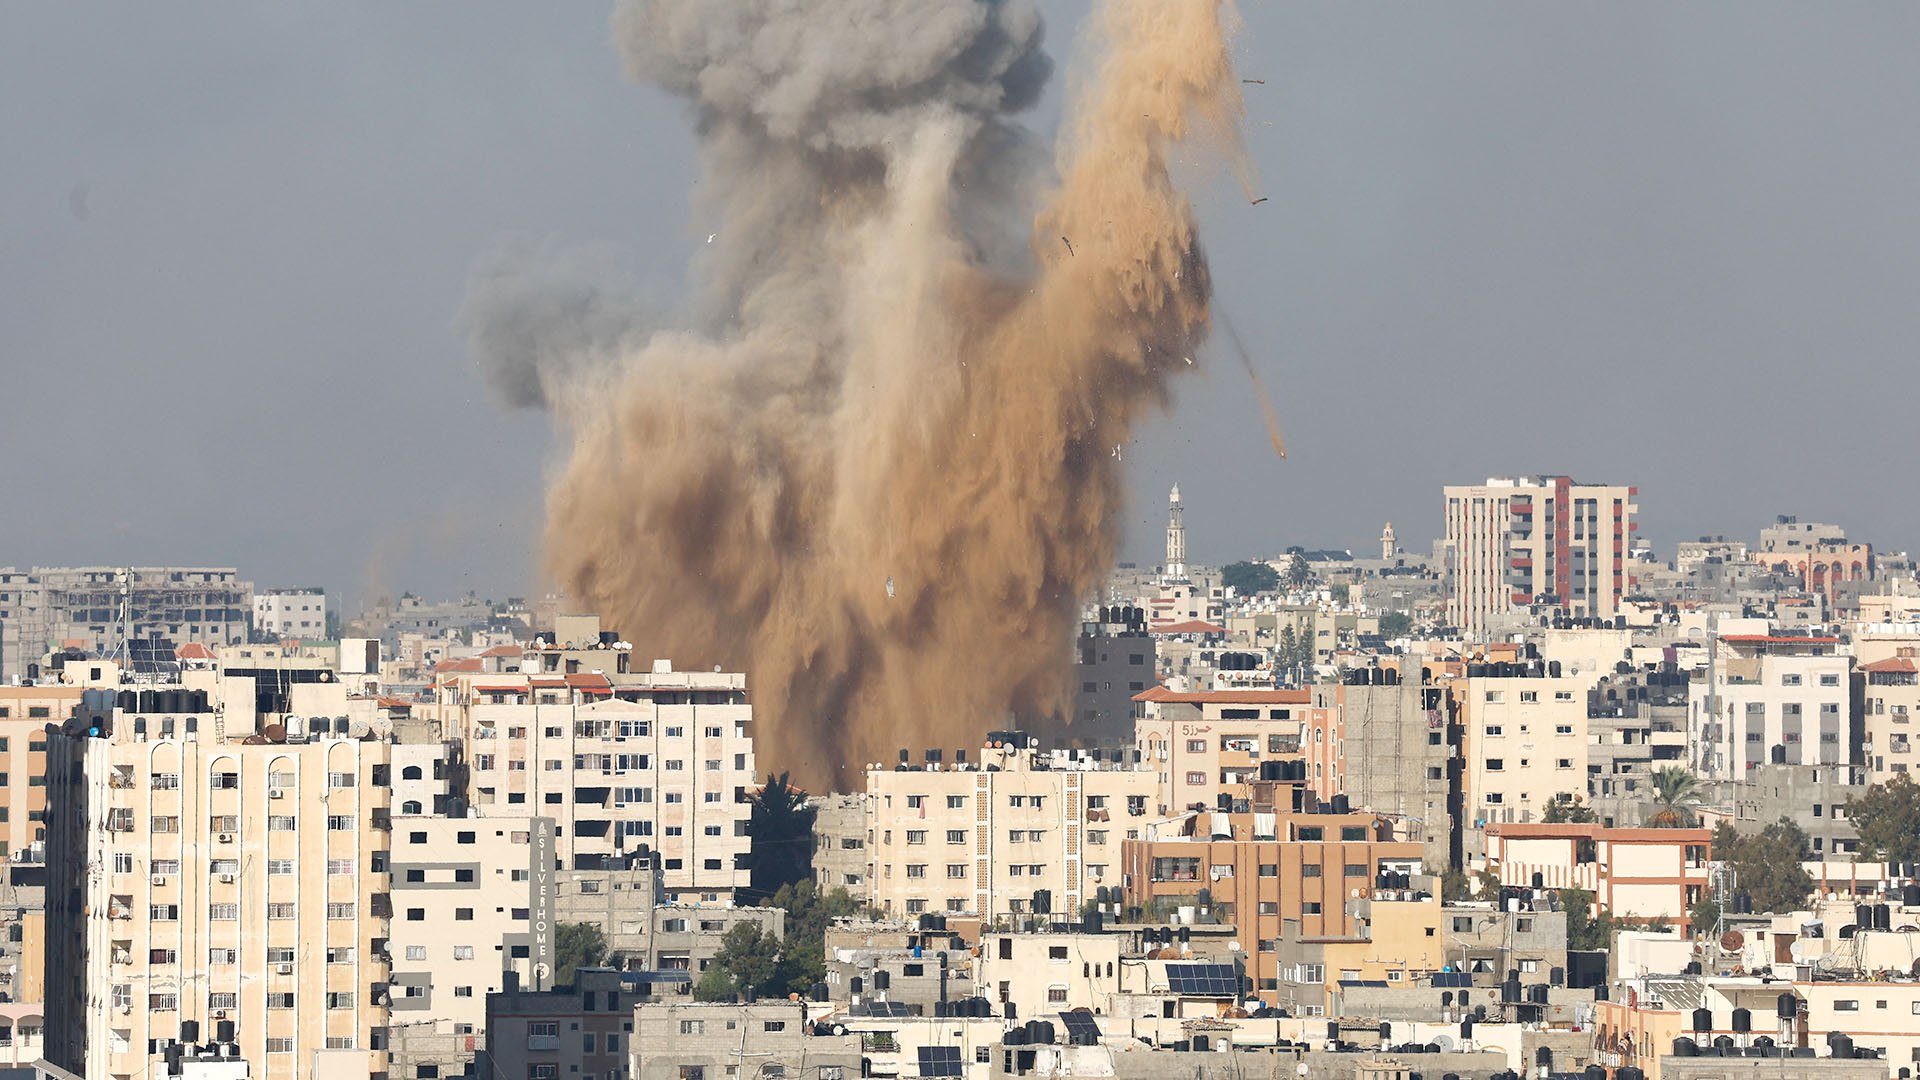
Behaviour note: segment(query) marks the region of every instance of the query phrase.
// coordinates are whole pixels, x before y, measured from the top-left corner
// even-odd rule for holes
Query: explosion
[[[644,328],[591,289],[535,296],[514,279],[490,281],[474,333],[481,364],[508,401],[551,407],[576,440],[548,501],[547,566],[572,597],[635,643],[635,654],[748,672],[763,762],[817,791],[860,787],[859,768],[905,747],[966,747],[1008,717],[1063,715],[1075,620],[1111,566],[1124,493],[1118,452],[1144,411],[1161,405],[1208,329],[1209,280],[1189,204],[1169,174],[1169,152],[1201,142],[1235,162],[1241,101],[1226,42],[1232,21],[1224,0],[1098,0],[1089,24],[1094,64],[1074,94],[1054,161],[1012,116],[1032,104],[1051,69],[1030,0],[634,0],[615,12],[615,35],[632,73],[688,99],[698,120],[702,169],[700,288],[679,329]]]

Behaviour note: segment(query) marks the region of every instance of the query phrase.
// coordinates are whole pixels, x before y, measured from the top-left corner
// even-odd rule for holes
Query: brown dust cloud
[[[635,645],[634,657],[748,672],[761,763],[815,790],[858,790],[865,762],[892,762],[900,748],[966,748],[1009,719],[1069,712],[1071,644],[1080,609],[1111,569],[1124,498],[1121,451],[1142,416],[1161,407],[1209,329],[1209,279],[1190,204],[1169,165],[1237,164],[1241,100],[1228,46],[1234,15],[1222,0],[1094,0],[1058,144],[1049,148],[1017,122],[1052,72],[1029,0],[640,0],[617,8],[614,35],[631,73],[688,101],[700,143],[694,300],[672,318],[636,317],[624,297],[504,270],[478,279],[472,326],[477,359],[506,402],[552,409],[573,443],[550,491],[545,566],[576,608],[596,611]]]

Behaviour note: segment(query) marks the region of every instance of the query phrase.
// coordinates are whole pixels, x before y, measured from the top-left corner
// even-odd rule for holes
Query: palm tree
[[[813,846],[812,830],[817,811],[810,803],[806,792],[790,783],[789,773],[768,774],[765,785],[751,797],[749,832],[751,839],[751,895],[762,904],[781,886],[808,879],[812,876]]]
[[[1661,809],[1649,819],[1649,826],[1660,828],[1686,828],[1695,826],[1698,820],[1695,809],[1703,799],[1702,784],[1698,777],[1681,766],[1664,766],[1653,773],[1650,778],[1654,803]]]

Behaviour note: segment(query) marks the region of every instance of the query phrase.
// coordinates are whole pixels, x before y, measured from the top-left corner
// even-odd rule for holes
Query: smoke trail
[[[613,25],[631,70],[689,99],[702,137],[703,284],[690,329],[611,349],[616,381],[589,395],[553,391],[601,363],[543,347],[535,362],[506,366],[521,400],[552,401],[577,438],[550,498],[549,566],[575,599],[600,611],[644,654],[748,671],[766,760],[818,789],[859,783],[858,766],[909,746],[965,747],[1015,709],[1032,715],[1061,708],[1074,619],[1110,566],[1124,492],[1113,454],[1207,330],[1209,286],[1188,203],[1167,175],[1169,146],[1196,134],[1237,156],[1238,90],[1227,51],[1225,0],[1101,0],[1089,27],[1099,45],[1053,164],[1008,116],[1031,103],[1049,71],[1029,0],[654,0],[622,4]],[[494,342],[515,336],[491,323]]]

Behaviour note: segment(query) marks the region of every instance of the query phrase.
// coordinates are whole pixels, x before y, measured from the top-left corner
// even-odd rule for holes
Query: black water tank
[[[850,993],[854,995],[862,994],[864,989],[864,980],[858,976],[852,976],[849,981],[849,985]]]
[[[1890,906],[1885,904],[1874,905],[1873,926],[1874,930],[1883,931],[1891,928],[1891,913]]]
[[[1702,1007],[1694,1010],[1692,1014],[1692,1030],[1699,1032],[1707,1032],[1713,1029],[1712,1013],[1710,1009]]]
[[[1874,925],[1873,905],[1857,904],[1855,910],[1855,925],[1859,928],[1865,930],[1872,929]]]
[[[1851,1037],[1843,1033],[1835,1032],[1829,1036],[1828,1042],[1831,1054],[1835,1058],[1849,1058],[1853,1057],[1854,1045]]]
[[[1798,1013],[1798,998],[1792,993],[1781,993],[1777,999],[1777,1015],[1782,1019],[1791,1019],[1796,1017]]]
[[[1536,1049],[1535,1062],[1536,1066],[1545,1067],[1550,1071],[1553,1060],[1553,1054],[1550,1048],[1546,1046],[1541,1046]]]
[[[1675,1038],[1673,1045],[1673,1055],[1677,1057],[1693,1057],[1698,1056],[1699,1050],[1698,1044],[1692,1039],[1684,1037]]]
[[[1736,1007],[1731,1013],[1731,1026],[1733,1031],[1737,1033],[1749,1033],[1752,1029],[1750,1010],[1744,1007]]]
[[[197,1044],[200,1040],[200,1023],[196,1020],[183,1020],[180,1025],[180,1042],[188,1044]]]

